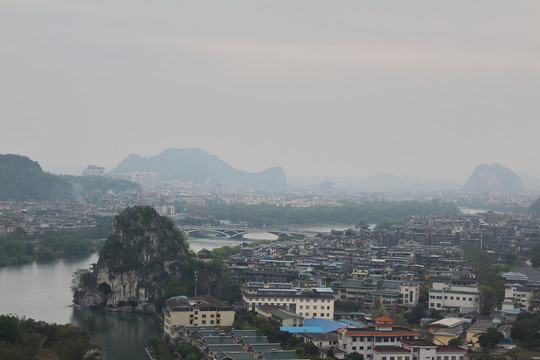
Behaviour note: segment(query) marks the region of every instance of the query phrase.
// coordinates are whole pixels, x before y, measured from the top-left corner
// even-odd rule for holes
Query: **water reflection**
[[[104,354],[107,360],[121,360],[125,359],[142,360],[147,360],[147,356],[144,350],[145,341],[148,337],[159,335],[156,322],[150,315],[119,312],[109,312],[86,309],[73,309],[71,323],[79,326],[84,327],[84,322],[88,317],[93,316],[96,322],[97,330],[92,336],[92,340],[101,346]]]

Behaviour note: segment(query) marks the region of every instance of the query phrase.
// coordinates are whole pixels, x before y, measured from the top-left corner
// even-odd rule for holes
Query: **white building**
[[[209,296],[204,295],[190,298],[180,296],[171,298],[165,301],[165,305],[163,309],[164,319],[164,334],[172,336],[174,326],[206,326],[210,328],[215,327],[232,327],[234,320],[234,310],[232,306],[224,303]]]
[[[454,310],[459,311],[459,313],[463,313],[467,310],[474,310],[479,311],[480,307],[480,295],[479,288],[477,283],[472,284],[446,283],[434,282],[429,293],[429,308],[436,310],[445,310],[449,311]]]
[[[531,304],[532,296],[533,292],[532,288],[517,283],[511,284],[506,283],[505,286],[505,298],[502,304],[502,310],[511,310],[528,311]]]
[[[313,288],[307,291],[296,288],[290,283],[274,283],[248,282],[242,288],[242,296],[245,308],[249,311],[257,311],[258,306],[272,305],[285,308],[306,319],[315,318],[333,319],[334,313],[334,295],[332,289],[328,288]]]
[[[360,328],[346,328],[338,329],[338,340],[339,348],[348,354],[356,352],[364,356],[364,359],[372,359],[374,356],[374,348],[388,348],[398,346],[401,340],[413,340],[418,339],[420,333],[416,331],[403,327],[393,326],[393,320],[384,316],[375,319],[374,325]],[[404,358],[401,360],[412,360],[412,354],[408,359]],[[398,356],[403,356],[404,353],[410,353],[410,351],[402,351],[403,354]]]

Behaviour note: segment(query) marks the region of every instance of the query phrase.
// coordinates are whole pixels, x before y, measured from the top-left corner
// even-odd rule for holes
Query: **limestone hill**
[[[159,216],[155,210],[149,207],[136,207],[128,208],[114,219],[112,233],[107,240],[91,273],[81,277],[78,287],[74,288],[74,303],[87,307],[95,307],[109,309],[122,308],[126,310],[153,311],[156,299],[162,294],[168,278],[182,279],[182,270],[188,258],[188,246],[183,236],[170,219]]]

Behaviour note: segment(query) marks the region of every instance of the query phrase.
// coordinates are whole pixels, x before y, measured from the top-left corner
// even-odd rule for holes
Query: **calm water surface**
[[[30,264],[11,266],[0,268],[0,314],[11,314],[48,322],[49,323],[83,325],[86,318],[93,315],[99,328],[93,337],[94,341],[100,345],[107,360],[148,360],[144,348],[145,340],[150,336],[159,334],[156,324],[151,316],[140,314],[98,311],[85,309],[77,309],[72,307],[72,296],[70,288],[74,271],[80,268],[86,269],[98,261],[98,253],[78,258],[61,259],[45,262],[34,262]],[[196,252],[204,248],[211,249],[224,246],[235,246],[243,241],[218,238],[194,238],[188,240],[191,248]],[[249,234],[247,241],[252,240],[275,239],[274,234]]]
[[[120,360],[125,359],[144,360],[148,359],[144,351],[145,338],[158,334],[155,321],[148,315],[125,313],[114,313],[72,308],[72,295],[70,289],[73,271],[80,268],[89,268],[91,264],[97,262],[98,254],[91,255],[79,258],[62,259],[46,262],[36,262],[29,264],[5,267],[0,269],[0,314],[11,314],[58,324],[65,324],[69,323],[81,326],[88,316],[94,316],[98,325],[98,329],[92,340],[100,345],[107,360]]]

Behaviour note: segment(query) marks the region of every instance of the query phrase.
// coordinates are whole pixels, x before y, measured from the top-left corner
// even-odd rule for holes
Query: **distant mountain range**
[[[409,185],[405,181],[398,177],[390,174],[384,173],[378,173],[362,181],[362,185],[369,189],[394,189],[403,188]]]
[[[244,186],[257,190],[277,191],[286,189],[287,185],[286,177],[281,167],[272,167],[260,172],[252,173],[234,168],[216,156],[211,155],[200,149],[190,148],[181,149],[177,148],[170,148],[153,157],[144,157],[134,154],[128,155],[111,173],[134,172],[157,172],[160,181],[168,181],[175,180],[181,182],[191,182],[200,183]]]
[[[522,185],[521,178],[511,170],[504,166],[497,164],[488,165],[486,164],[482,164],[477,166],[461,189],[462,192],[471,193],[524,193],[525,191]]]
[[[60,176],[44,172],[38,162],[32,160],[25,156],[9,154],[3,155],[0,154],[0,200],[13,200],[17,201],[32,200],[42,201],[43,200],[81,200],[85,193],[94,190],[125,190],[138,188],[138,185],[127,181],[94,176],[90,177]]]

